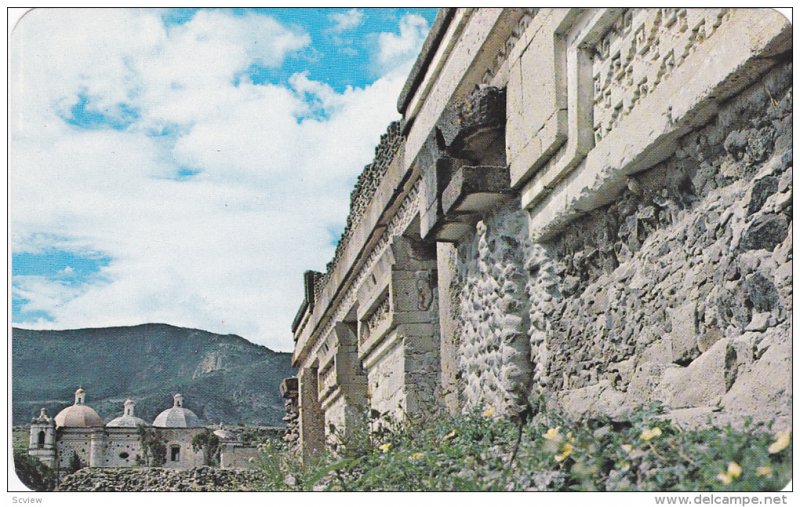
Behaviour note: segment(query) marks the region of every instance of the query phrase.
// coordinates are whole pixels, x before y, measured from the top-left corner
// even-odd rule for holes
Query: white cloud
[[[399,20],[399,34],[389,32],[378,34],[378,48],[376,56],[376,62],[381,73],[396,71],[406,74],[413,63],[428,32],[428,23],[423,17],[416,14],[406,14]]]
[[[333,33],[341,33],[356,28],[362,24],[364,17],[364,12],[358,9],[354,8],[344,12],[334,12],[328,16],[329,20],[334,24],[330,29]]]
[[[291,350],[290,322],[302,299],[302,272],[307,269],[323,270],[333,253],[329,229],[344,225],[350,193],[357,174],[372,158],[373,148],[387,124],[398,116],[393,106],[406,75],[391,65],[409,65],[425,34],[424,18],[404,16],[397,34],[380,34],[377,58],[383,75],[369,86],[338,92],[300,72],[285,85],[255,85],[244,78],[237,87],[233,80],[253,64],[277,68],[289,56],[309,46],[310,37],[262,15],[233,16],[224,11],[200,12],[187,23],[165,29],[156,11],[145,9],[82,10],[34,10],[11,35],[11,219],[13,252],[36,252],[49,247],[105,254],[111,261],[82,286],[34,276],[14,278],[14,294],[27,300],[25,311],[46,311],[55,321],[14,322],[29,327],[66,328],[163,322],[240,335],[276,349]],[[114,116],[122,103],[139,112],[139,119],[123,131],[80,129],[63,122],[82,93],[95,111]],[[201,171],[186,181],[175,180],[180,166]],[[147,133],[169,127],[175,136],[151,137]]]

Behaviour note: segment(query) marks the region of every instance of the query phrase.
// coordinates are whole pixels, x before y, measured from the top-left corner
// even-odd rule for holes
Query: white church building
[[[194,451],[191,443],[194,436],[208,430],[195,413],[184,407],[182,394],[175,394],[173,406],[159,414],[151,425],[134,415],[135,402],[128,398],[124,403],[123,414],[105,424],[95,410],[85,404],[85,391],[80,387],[75,393],[74,404],[62,410],[53,418],[48,417],[46,409],[42,408],[40,415],[32,420],[30,431],[29,454],[36,457],[46,465],[60,472],[68,470],[75,459],[74,454],[79,458],[82,466],[95,467],[129,467],[141,465],[144,456],[138,426],[152,428],[156,436],[164,442],[166,447],[166,460],[162,467],[176,469],[187,469],[205,464],[202,450]],[[230,443],[231,433],[220,429],[215,432],[223,444]],[[223,445],[223,452],[227,448],[232,445]]]

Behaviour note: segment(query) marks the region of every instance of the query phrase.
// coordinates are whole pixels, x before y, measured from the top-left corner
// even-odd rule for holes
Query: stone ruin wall
[[[497,210],[478,224],[474,235],[459,246],[455,298],[460,322],[459,366],[464,406],[491,406],[506,409],[520,399],[516,390],[526,385],[529,394],[545,393],[575,418],[617,415],[657,400],[673,411],[671,416],[691,423],[740,421],[743,416],[785,424],[790,421],[791,392],[792,178],[792,108],[791,63],[782,65],[723,106],[712,122],[682,138],[673,157],[631,178],[626,189],[613,203],[581,216],[553,239],[535,244],[529,239],[526,216],[516,202]],[[763,412],[765,406],[780,408],[779,412]]]
[[[306,273],[306,297],[293,323],[298,379],[287,393],[287,441],[307,455],[349,433],[369,409],[397,417],[492,408],[500,415],[516,415],[539,396],[577,419],[602,416],[615,418],[638,406],[661,402],[675,419],[690,424],[741,422],[745,416],[786,426],[791,420],[791,117],[791,28],[771,10],[658,9],[443,9],[397,104],[405,119],[390,126],[353,192],[346,230],[325,273]]]

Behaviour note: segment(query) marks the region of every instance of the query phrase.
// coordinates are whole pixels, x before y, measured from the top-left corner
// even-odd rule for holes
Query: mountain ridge
[[[294,374],[289,353],[275,351],[234,334],[223,335],[198,329],[184,328],[163,323],[148,323],[131,326],[58,330],[34,330],[12,327],[12,403],[14,424],[27,424],[43,405],[51,415],[72,404],[74,390],[81,384],[86,391],[86,402],[106,421],[121,414],[123,400],[130,396],[137,402],[136,415],[151,422],[159,412],[172,406],[172,395],[179,391],[185,396],[185,405],[208,423],[241,423],[271,425],[282,425],[283,402],[279,392],[280,380]]]

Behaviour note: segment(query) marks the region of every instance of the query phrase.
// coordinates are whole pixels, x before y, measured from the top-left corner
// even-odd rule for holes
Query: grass
[[[766,428],[754,428],[746,422],[743,429],[728,427],[684,430],[660,416],[661,410],[658,406],[639,411],[624,421],[593,420],[572,424],[556,413],[540,413],[523,425],[493,415],[490,411],[428,421],[412,420],[397,424],[377,413],[334,449],[303,465],[280,442],[263,445],[261,469],[267,479],[258,489],[273,490],[380,491],[628,491],[773,491],[782,489],[791,479],[791,439],[788,433],[779,435]]]

